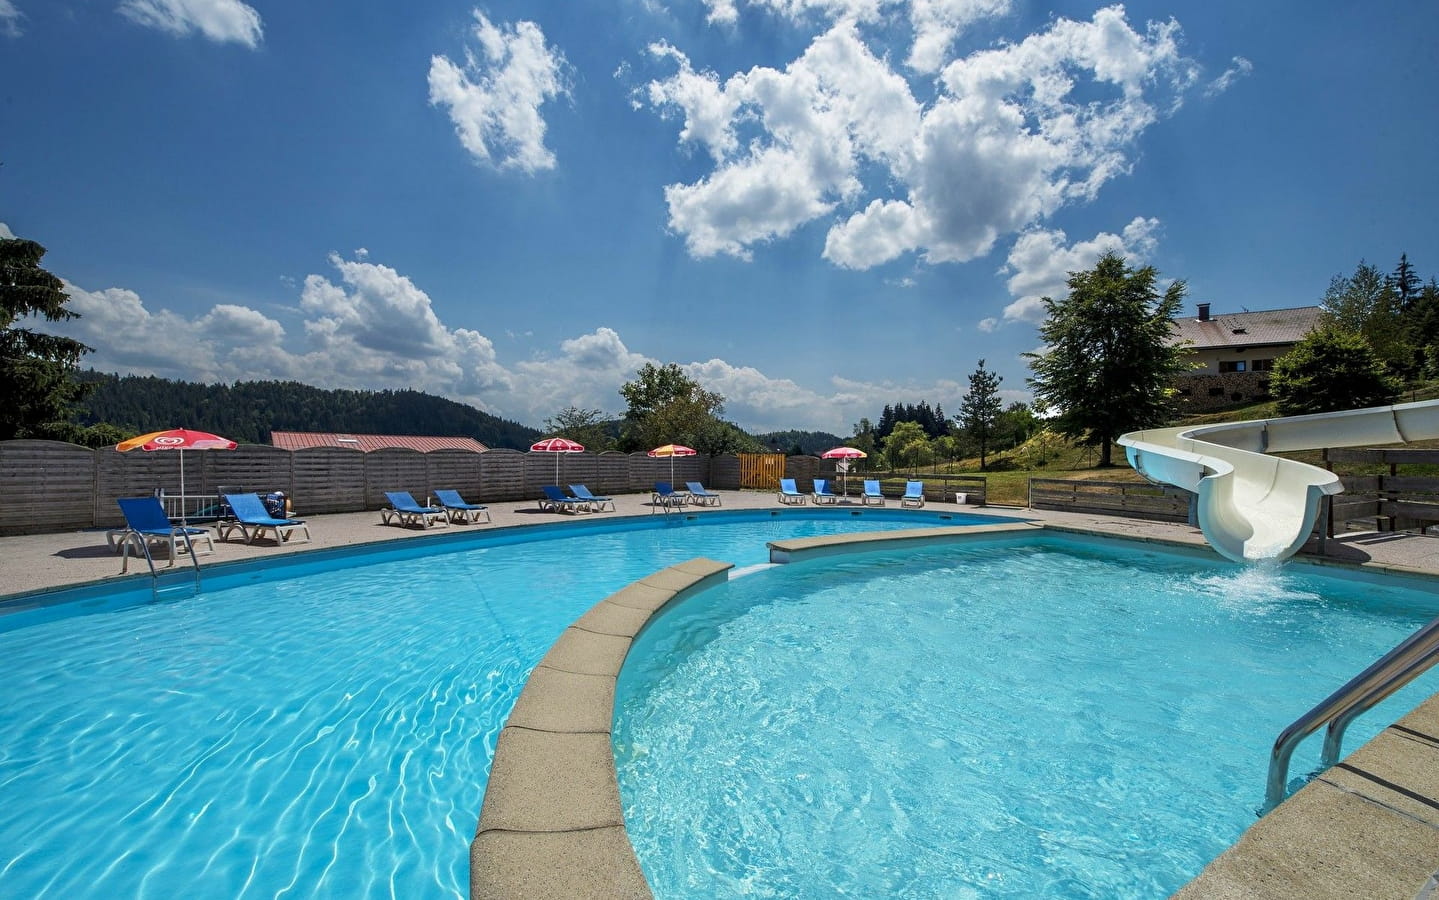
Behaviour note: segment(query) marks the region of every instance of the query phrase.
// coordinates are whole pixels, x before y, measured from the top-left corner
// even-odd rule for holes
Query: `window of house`
[[[1220,373],[1246,372],[1246,362],[1242,360],[1231,360],[1227,361],[1221,360],[1219,363],[1219,369]]]
[[[1263,372],[1272,371],[1274,363],[1274,359],[1257,359],[1252,361],[1252,370],[1256,372]]]

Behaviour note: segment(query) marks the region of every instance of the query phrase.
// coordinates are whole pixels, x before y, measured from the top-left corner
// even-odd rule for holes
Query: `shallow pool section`
[[[638,638],[620,675],[614,741],[628,833],[656,896],[1163,897],[1178,889],[1240,836],[1262,802],[1269,749],[1282,728],[1438,612],[1439,600],[1426,583],[1327,575],[1301,563],[1264,571],[1120,542],[1048,537],[968,540],[943,549],[837,557],[769,569],[695,596],[659,615]],[[1355,723],[1345,744],[1350,751],[1437,688],[1433,672]],[[1297,754],[1292,772],[1301,774],[1318,763],[1317,737]]]
[[[5,702],[0,710],[0,889],[2,897],[462,897],[468,894],[468,854],[497,736],[531,668],[570,623],[607,594],[664,566],[701,555],[751,565],[767,560],[765,542],[782,537],[961,523],[967,517],[788,510],[781,515],[712,513],[660,522],[593,519],[578,525],[482,532],[348,552],[304,554],[263,564],[207,567],[202,595],[150,603],[148,589],[92,589],[0,603],[0,658],[4,660]]]

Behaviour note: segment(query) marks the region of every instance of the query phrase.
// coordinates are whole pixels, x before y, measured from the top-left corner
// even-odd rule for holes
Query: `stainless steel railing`
[[[1282,731],[1271,752],[1263,813],[1269,812],[1286,798],[1288,770],[1293,752],[1302,740],[1322,727],[1328,726],[1320,763],[1325,769],[1337,763],[1345,729],[1353,720],[1410,682],[1439,661],[1439,617],[1436,617]]]

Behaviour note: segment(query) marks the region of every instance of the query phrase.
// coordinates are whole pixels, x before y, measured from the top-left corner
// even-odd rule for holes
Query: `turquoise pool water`
[[[93,590],[0,603],[0,647],[6,698],[0,713],[0,898],[462,897],[468,894],[468,855],[496,738],[529,671],[568,624],[609,593],[661,567],[700,555],[747,565],[766,561],[765,541],[784,537],[963,523],[961,514],[787,510],[775,513],[709,513],[633,523],[598,518],[569,526],[474,532],[344,553],[322,551],[287,560],[208,569],[201,596],[150,603],[148,587]]]
[[[1326,575],[1299,563],[1268,571],[1111,541],[995,538],[943,549],[840,557],[768,569],[688,599],[642,632],[621,674],[614,739],[628,831],[657,897],[1167,897],[1238,838],[1262,804],[1268,753],[1280,730],[1435,614],[1439,604],[1431,586]],[[1351,726],[1345,750],[1352,750],[1439,687],[1432,672]],[[1300,776],[1318,763],[1317,736],[1297,753],[1290,774]]]

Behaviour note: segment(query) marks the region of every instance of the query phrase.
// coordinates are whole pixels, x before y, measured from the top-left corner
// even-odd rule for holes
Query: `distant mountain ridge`
[[[289,381],[252,381],[229,384],[200,384],[147,376],[121,376],[89,370],[78,373],[79,380],[95,384],[94,392],[81,404],[77,420],[82,425],[108,423],[126,431],[137,433],[180,427],[210,431],[243,443],[269,443],[272,430],[291,431],[472,437],[491,447],[526,450],[542,434],[536,429],[495,416],[464,404],[414,390],[383,391],[329,390]]]

